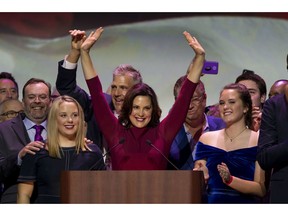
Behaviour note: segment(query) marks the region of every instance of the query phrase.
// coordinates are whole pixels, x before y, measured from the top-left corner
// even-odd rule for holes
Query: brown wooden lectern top
[[[61,175],[61,197],[62,203],[123,203],[145,203],[149,204],[154,203],[201,203],[204,189],[204,179],[202,171],[182,170],[157,170],[152,171],[64,171]]]

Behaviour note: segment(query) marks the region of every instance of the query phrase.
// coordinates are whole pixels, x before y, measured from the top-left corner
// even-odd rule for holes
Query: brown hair
[[[155,127],[159,124],[162,111],[161,110],[158,101],[157,96],[152,88],[148,85],[144,83],[138,83],[128,90],[128,91],[125,96],[124,102],[119,116],[119,120],[121,124],[128,128],[132,126],[132,124],[130,121],[129,116],[132,112],[133,102],[135,98],[136,97],[140,95],[141,96],[146,96],[150,97],[152,106],[152,113],[151,120],[148,124],[147,126],[150,127]]]
[[[22,91],[22,97],[25,98],[25,90],[28,85],[32,84],[43,83],[48,87],[49,93],[49,99],[51,96],[51,84],[47,82],[44,81],[44,80],[36,78],[32,78],[30,79],[25,83],[23,88]]]
[[[227,85],[221,90],[220,95],[222,94],[223,90],[231,89],[236,90],[239,94],[242,101],[245,107],[249,108],[248,109],[245,115],[245,122],[246,126],[251,129],[252,125],[252,100],[249,91],[245,85],[238,83],[233,83]]]

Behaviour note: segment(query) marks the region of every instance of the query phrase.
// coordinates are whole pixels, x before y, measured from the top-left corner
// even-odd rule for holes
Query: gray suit
[[[1,200],[1,203],[16,203],[17,199],[17,179],[19,174],[20,168],[17,164],[17,159],[19,151],[26,145],[31,142],[23,122],[24,115],[19,115],[13,119],[0,123],[0,182],[4,183],[4,189]]]

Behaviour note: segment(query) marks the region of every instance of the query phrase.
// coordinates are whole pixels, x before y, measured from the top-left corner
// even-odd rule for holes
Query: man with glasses
[[[0,104],[6,100],[11,99],[18,99],[19,95],[18,90],[18,85],[11,73],[5,72],[1,72],[0,75]],[[0,182],[0,200],[2,191],[1,184],[2,186],[1,179]],[[1,118],[2,120],[2,117]]]
[[[46,121],[51,102],[51,85],[43,80],[32,78],[26,82],[23,88],[22,95],[23,93],[22,100],[24,108],[24,113],[22,113],[16,117],[1,123],[0,126],[0,182],[4,183],[4,188],[1,200],[1,203],[16,203],[17,199],[17,181],[22,160],[23,157],[27,154],[34,154],[42,148],[44,148],[44,143],[40,141],[36,141],[36,138],[40,136],[44,140],[47,138]],[[37,133],[37,126],[42,128],[38,135]],[[31,202],[33,202],[32,198]]]
[[[193,153],[197,142],[202,133],[208,131],[212,131],[221,129],[225,127],[225,125],[222,119],[217,117],[209,116],[205,115],[206,99],[207,98],[204,85],[202,81],[199,81],[192,98],[190,104],[183,127],[180,130],[176,136],[172,144],[170,151],[169,159],[178,169],[185,170],[191,170],[194,168],[193,157]],[[179,78],[176,82],[174,86],[174,94],[175,100],[179,93],[183,83],[186,77],[186,75]],[[166,169],[175,169],[170,163]]]
[[[3,101],[0,105],[0,122],[3,122],[10,119],[15,117],[21,112],[23,112],[23,106],[21,102],[17,99],[10,99]],[[0,201],[1,199],[3,187],[1,181],[0,182]]]
[[[9,120],[16,117],[20,113],[24,112],[23,104],[17,99],[10,99],[6,100],[0,104],[0,122],[5,122],[3,121]]]

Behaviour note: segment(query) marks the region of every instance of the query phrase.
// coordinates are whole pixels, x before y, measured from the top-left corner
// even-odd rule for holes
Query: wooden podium
[[[132,203],[146,204],[159,203],[201,203],[204,190],[204,179],[202,171],[183,170],[158,170],[156,171],[65,171],[61,173],[61,199],[62,203],[113,203],[117,204]]]

